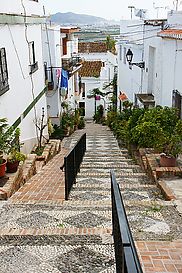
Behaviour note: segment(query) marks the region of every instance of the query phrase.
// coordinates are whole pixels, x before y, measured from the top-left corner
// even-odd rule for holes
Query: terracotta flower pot
[[[175,167],[176,165],[176,159],[177,158],[163,155],[161,156],[160,157],[160,163],[161,167]]]
[[[5,159],[3,159],[3,163],[0,164],[0,177],[6,176],[5,175],[6,167],[6,163],[7,163]]]
[[[13,173],[17,171],[19,165],[19,161],[15,161],[13,162],[7,161],[6,168],[7,166],[7,168],[6,172],[9,173]]]

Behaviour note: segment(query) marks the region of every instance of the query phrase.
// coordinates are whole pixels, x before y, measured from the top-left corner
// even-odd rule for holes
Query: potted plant
[[[5,118],[1,118],[0,121],[0,177],[3,177],[5,175],[6,165],[6,159],[3,157],[9,147],[9,142],[11,134],[10,131],[8,133],[8,126],[7,119]]]
[[[3,157],[3,153],[1,151],[0,154],[0,178],[4,176],[5,175],[6,167],[6,161]]]
[[[163,142],[162,149],[159,149],[163,152],[160,155],[160,165],[163,167],[175,167],[176,165],[177,158],[178,156],[182,151],[181,137],[179,135],[175,134],[170,137],[165,136],[167,137],[166,138]]]
[[[16,150],[17,149],[12,149],[10,153],[7,158],[7,162],[6,166],[7,170],[5,170],[9,173],[13,173],[16,172],[19,165],[20,160],[21,161],[24,161],[26,159],[26,155],[21,152]]]
[[[1,118],[0,121],[0,177],[2,177],[5,175],[6,165],[7,162],[5,158],[4,159],[4,155],[9,155],[10,153],[12,157],[15,157],[14,153],[20,148],[19,141],[20,131],[18,128],[16,129],[13,128],[8,125],[7,120],[6,118]],[[18,156],[18,154],[15,155]]]
[[[175,125],[173,133],[169,135],[168,133],[164,134],[162,138],[158,138],[158,144],[156,148],[158,148],[160,152],[163,152],[160,155],[160,165],[163,167],[172,167],[176,166],[176,161],[178,156],[182,151],[182,120],[179,120]]]

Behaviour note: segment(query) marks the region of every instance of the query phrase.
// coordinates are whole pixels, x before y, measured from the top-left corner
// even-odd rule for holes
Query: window
[[[79,102],[79,106],[80,114],[81,116],[85,116],[85,102]]]
[[[5,92],[9,90],[8,79],[8,73],[7,66],[6,55],[5,48],[1,48],[0,51],[0,95],[4,94]]]
[[[82,98],[85,98],[85,83],[81,83],[81,88]]]
[[[120,45],[119,48],[120,59],[122,62],[122,45]]]
[[[126,64],[126,48],[124,46],[123,55],[123,63]]]
[[[172,105],[173,107],[178,109],[178,115],[181,119],[182,107],[182,96],[179,92],[178,90],[173,90],[172,103]]]
[[[30,66],[30,74],[34,73],[37,69],[38,71],[38,62],[36,62],[35,53],[35,46],[33,41],[29,43],[29,50]]]

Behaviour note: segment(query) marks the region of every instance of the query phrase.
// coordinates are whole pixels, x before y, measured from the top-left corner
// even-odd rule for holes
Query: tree
[[[116,53],[116,49],[115,44],[116,46],[116,41],[114,39],[113,40],[109,34],[106,39],[106,43],[107,49],[108,50],[112,52],[114,55]]]

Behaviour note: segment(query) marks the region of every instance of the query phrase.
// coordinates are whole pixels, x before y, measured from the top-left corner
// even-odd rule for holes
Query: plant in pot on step
[[[20,162],[25,160],[26,159],[26,155],[19,151],[15,149],[12,149],[7,158],[7,163],[6,165],[8,174],[9,173],[13,173],[17,171],[18,167]]]
[[[13,173],[16,172],[20,162],[25,160],[26,159],[26,155],[21,152],[20,151],[20,145],[19,141],[20,133],[20,129],[18,128],[14,131],[13,136],[14,137],[12,141],[11,140],[11,145],[8,151],[7,162],[6,166],[7,170],[5,170],[9,173]]]
[[[175,127],[172,135],[164,134],[163,137],[159,138],[158,139],[158,144],[156,148],[161,152],[160,157],[160,165],[163,167],[172,167],[176,166],[177,163],[176,163],[178,155],[182,152],[182,120],[179,120],[176,125]]]
[[[3,157],[3,152],[0,151],[0,178],[4,176],[5,175],[6,165],[6,161]]]
[[[8,125],[7,120],[6,118],[0,118],[0,177],[3,177],[5,175],[6,165],[6,159],[4,157],[5,154],[7,154],[8,149],[10,145],[10,142],[12,138],[12,129],[10,129]]]

